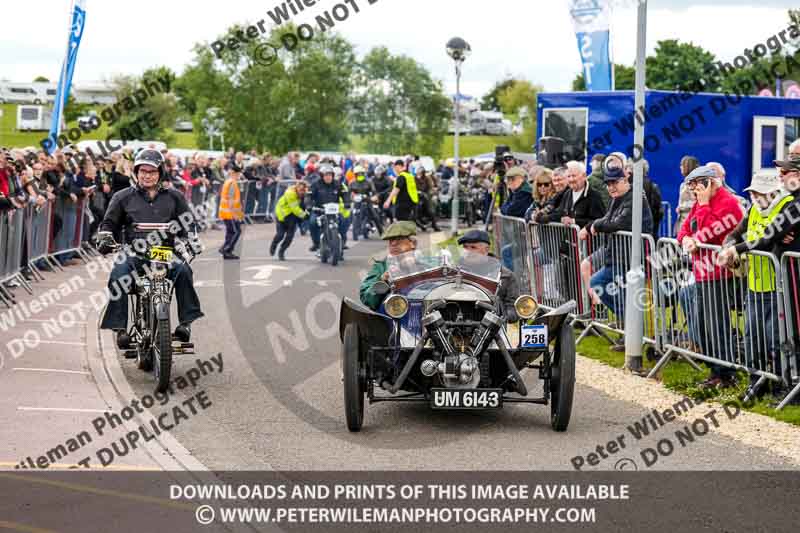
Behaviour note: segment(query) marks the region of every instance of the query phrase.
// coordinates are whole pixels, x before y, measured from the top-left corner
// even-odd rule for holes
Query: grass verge
[[[707,370],[699,372],[683,360],[672,360],[662,369],[661,382],[667,388],[679,394],[695,399],[704,398],[723,403],[727,401],[735,401],[744,394],[748,384],[748,376],[740,371],[738,375],[738,386],[734,388],[710,392],[699,389],[699,385],[707,376]],[[586,336],[577,347],[580,354],[615,368],[623,368],[625,361],[624,353],[612,352],[608,343],[605,339],[594,336]],[[767,396],[763,399],[757,400],[749,407],[741,406],[747,411],[767,416],[776,420],[788,423],[800,427],[800,406],[789,405],[779,412],[774,409],[774,399]],[[644,366],[649,369],[653,367],[654,363],[644,360]]]

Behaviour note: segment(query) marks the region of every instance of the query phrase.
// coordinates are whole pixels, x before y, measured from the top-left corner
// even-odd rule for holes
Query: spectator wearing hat
[[[759,256],[749,256],[747,277],[748,291],[745,303],[745,353],[747,367],[766,369],[772,367],[779,376],[781,365],[779,347],[778,318],[778,297],[776,291],[776,274],[774,266],[769,259]],[[785,190],[779,176],[767,173],[759,173],[754,176],[750,186],[744,192],[749,192],[752,203],[747,216],[726,238],[723,249],[716,260],[719,264],[737,268],[740,255],[747,252],[749,247],[754,245],[765,236],[765,230],[795,198]],[[758,379],[758,375],[750,374],[750,386],[752,390]],[[779,386],[772,391],[782,396],[787,392]]]
[[[506,202],[501,206],[500,210],[503,215],[512,217],[523,218],[527,210],[533,202],[532,190],[528,180],[528,173],[521,167],[512,167],[507,172],[505,178],[505,182],[510,194]]]
[[[686,177],[686,186],[693,193],[696,201],[682,225],[677,238],[684,251],[692,257],[692,267],[695,279],[694,292],[694,318],[700,347],[704,354],[723,360],[729,359],[734,352],[729,313],[720,313],[719,309],[726,309],[730,304],[728,298],[732,293],[732,272],[715,264],[710,250],[701,249],[700,245],[721,245],[743,218],[742,209],[735,197],[719,181],[713,168],[701,165]],[[735,369],[709,363],[710,377],[702,384],[706,388],[735,386]]]
[[[623,239],[609,238],[605,247],[596,251],[581,264],[581,271],[585,278],[590,278],[587,284],[593,304],[603,303],[620,321],[624,321],[624,280],[629,267],[628,248]],[[604,163],[604,181],[611,197],[611,202],[605,215],[589,224],[580,231],[579,238],[584,240],[602,233],[608,235],[621,231],[631,231],[633,220],[633,192],[630,183],[624,173],[624,161],[609,156]],[[652,216],[648,205],[643,197],[642,210],[642,234],[652,231]],[[593,264],[602,260],[603,266],[591,276]],[[619,346],[611,349],[619,350]]]
[[[416,224],[411,221],[399,221],[390,225],[382,235],[382,240],[387,241],[387,252],[389,257],[395,257],[409,252],[413,252],[416,248]],[[383,302],[383,296],[375,293],[372,288],[379,281],[388,281],[389,275],[386,258],[379,260],[375,260],[369,272],[360,285],[359,294],[361,302],[371,309],[377,311]]]
[[[513,305],[520,294],[519,285],[515,274],[508,268],[501,266],[500,283],[497,294],[498,313],[510,322],[520,320]],[[462,246],[465,251],[474,254],[482,256],[491,256],[490,251],[490,236],[486,231],[474,229],[465,233],[462,237],[458,239],[458,244]],[[461,261],[465,261],[464,257]]]
[[[650,179],[649,174],[650,168],[649,163],[646,159],[642,159],[643,171],[643,181],[642,185],[646,200],[653,216],[653,225],[651,235],[657,240],[660,225],[664,215],[662,204],[662,194],[658,185]],[[634,160],[628,159],[625,164],[625,172],[630,182],[633,183],[634,171]]]
[[[244,219],[244,213],[241,202],[241,195],[238,183],[243,169],[234,162],[229,168],[228,176],[224,183],[220,194],[219,217],[223,222],[225,226],[225,238],[223,246],[219,250],[225,260],[237,260],[240,258],[233,253],[241,235],[241,226]]]

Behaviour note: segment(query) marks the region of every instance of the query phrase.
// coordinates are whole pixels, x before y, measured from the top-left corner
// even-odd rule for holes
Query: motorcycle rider
[[[372,206],[372,199],[376,195],[376,191],[372,181],[367,179],[365,170],[362,165],[357,165],[353,170],[355,177],[349,186],[351,194],[354,196],[358,194],[363,196],[359,220],[353,220],[353,240],[357,241],[364,225],[371,220],[380,233],[382,225]]]
[[[277,203],[275,212],[277,221],[276,233],[270,247],[270,256],[274,256],[277,249],[279,256],[279,260],[285,261],[285,253],[291,244],[293,240],[296,230],[300,223],[308,217],[308,213],[302,208],[303,200],[306,195],[307,189],[307,183],[304,181],[299,181],[295,185],[288,187]]]
[[[416,181],[412,175],[406,171],[406,164],[401,158],[394,162],[394,170],[397,177],[392,190],[383,207],[387,209],[392,205],[396,206],[394,216],[399,221],[414,221],[416,217],[416,212],[419,201],[416,185]]]
[[[433,179],[421,163],[416,163],[415,179],[419,197],[419,209],[417,219],[417,223],[424,232],[426,228],[423,223],[424,219],[430,220],[433,231],[440,231],[436,221],[436,211],[433,206],[432,198],[436,191],[435,185]]]
[[[338,203],[340,207],[339,230],[342,240],[343,249],[347,249],[346,244],[347,231],[350,224],[350,215],[349,208],[351,204],[347,186],[335,179],[335,170],[330,164],[323,164],[319,171],[321,178],[313,185],[306,201],[306,206],[322,208],[326,203]],[[309,251],[314,252],[319,251],[321,230],[317,222],[318,214],[310,210],[309,228],[313,244]]]
[[[512,322],[519,320],[514,304],[516,300],[520,295],[519,284],[515,274],[509,269],[501,265],[501,270],[500,285],[498,289],[497,296],[498,306],[502,306],[500,310],[507,321]],[[490,236],[486,231],[475,229],[466,232],[462,237],[458,239],[458,244],[462,246],[465,251],[483,256],[493,256],[490,252]]]
[[[383,165],[379,165],[375,167],[374,172],[373,185],[378,196],[379,203],[381,207],[385,203],[391,192],[394,184],[392,179],[387,174],[387,168]],[[390,222],[394,222],[393,216],[390,209],[383,209],[384,215],[388,218]]]
[[[132,244],[135,239],[134,223],[171,223],[177,227],[177,237],[189,238],[188,229],[182,223],[191,212],[185,197],[174,189],[165,188],[162,181],[165,177],[163,156],[157,150],[145,149],[138,153],[134,162],[134,174],[137,184],[114,194],[99,228],[98,239],[100,252],[104,254],[111,253],[115,234],[120,236],[120,243]],[[124,343],[121,338],[127,333],[128,305],[127,295],[117,293],[117,288],[122,285],[122,280],[142,271],[144,260],[130,255],[121,262],[119,257],[109,277],[108,287],[111,292],[120,296],[109,300],[100,328],[115,330],[118,346],[123,347]],[[193,284],[193,272],[186,262],[173,263],[168,275],[173,283],[178,311],[179,323],[173,335],[182,342],[189,342],[191,335],[191,323],[205,315],[201,311],[199,298]],[[198,240],[188,239],[189,245],[194,253],[199,253],[202,248]]]

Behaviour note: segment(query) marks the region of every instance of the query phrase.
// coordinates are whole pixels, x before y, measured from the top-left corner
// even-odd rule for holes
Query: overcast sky
[[[336,26],[361,54],[378,45],[386,45],[392,53],[408,54],[428,67],[435,77],[444,81],[449,92],[456,92],[452,63],[445,53],[444,45],[451,36],[461,36],[472,45],[473,53],[464,65],[462,93],[481,97],[496,81],[509,75],[522,76],[550,91],[570,90],[571,82],[580,69],[580,59],[566,0],[494,0],[487,2],[452,0],[372,0],[354,0],[362,11]],[[148,67],[165,64],[180,72],[191,59],[193,44],[216,39],[230,24],[270,20],[266,12],[283,3],[276,0],[175,1],[165,0],[87,0],[87,23],[73,80],[86,82],[107,79],[118,73],[139,74]],[[787,9],[797,1],[753,0],[650,0],[647,46],[651,52],[658,40],[670,38],[691,41],[730,61],[744,49],[763,41],[788,26]],[[68,0],[3,0],[3,36],[0,45],[0,80],[31,81],[39,74],[57,80],[66,45]],[[636,28],[635,0],[615,0],[612,28],[613,53],[617,62],[632,64],[635,56]],[[309,12],[314,16],[332,8],[340,0],[320,0]]]

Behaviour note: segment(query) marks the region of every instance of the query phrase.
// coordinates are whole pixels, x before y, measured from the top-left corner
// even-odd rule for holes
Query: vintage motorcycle
[[[134,275],[134,284],[129,296],[129,331],[119,339],[118,347],[125,352],[126,358],[136,359],[138,368],[147,372],[153,372],[156,382],[156,392],[166,391],[170,381],[173,356],[181,354],[194,354],[194,344],[173,339],[170,314],[170,307],[174,289],[168,270],[179,262],[191,263],[197,254],[181,240],[173,236],[165,240],[147,238],[151,235],[168,235],[172,228],[172,224],[134,224],[133,245],[112,245],[115,250],[121,250],[138,260],[142,274]]]
[[[501,277],[501,265],[494,257],[466,252],[455,262],[449,254],[433,256],[412,252],[387,259],[388,282],[379,281],[370,289],[384,300],[377,312],[345,297],[339,314],[346,423],[349,431],[359,431],[363,423],[365,396],[371,403],[385,401],[426,401],[432,409],[501,409],[504,403],[550,404],[552,429],[565,432],[571,415],[575,376],[575,341],[570,314],[576,303],[570,302],[549,312],[541,310],[531,295],[520,295],[514,303],[515,321],[509,322],[497,296]],[[541,397],[530,397],[524,377],[535,370],[544,387]]]
[[[320,207],[315,207],[311,209],[319,215],[316,220],[320,228],[320,258],[323,263],[327,263],[329,259],[332,266],[337,266],[340,260],[343,259],[343,245],[339,229],[339,215],[340,209],[338,203],[328,203]]]
[[[383,232],[383,228],[377,206],[377,197],[371,198],[367,195],[357,193],[352,194],[352,215],[353,219],[352,224],[352,228],[353,240],[356,241],[360,238],[368,239],[372,233],[376,233],[379,237]]]

